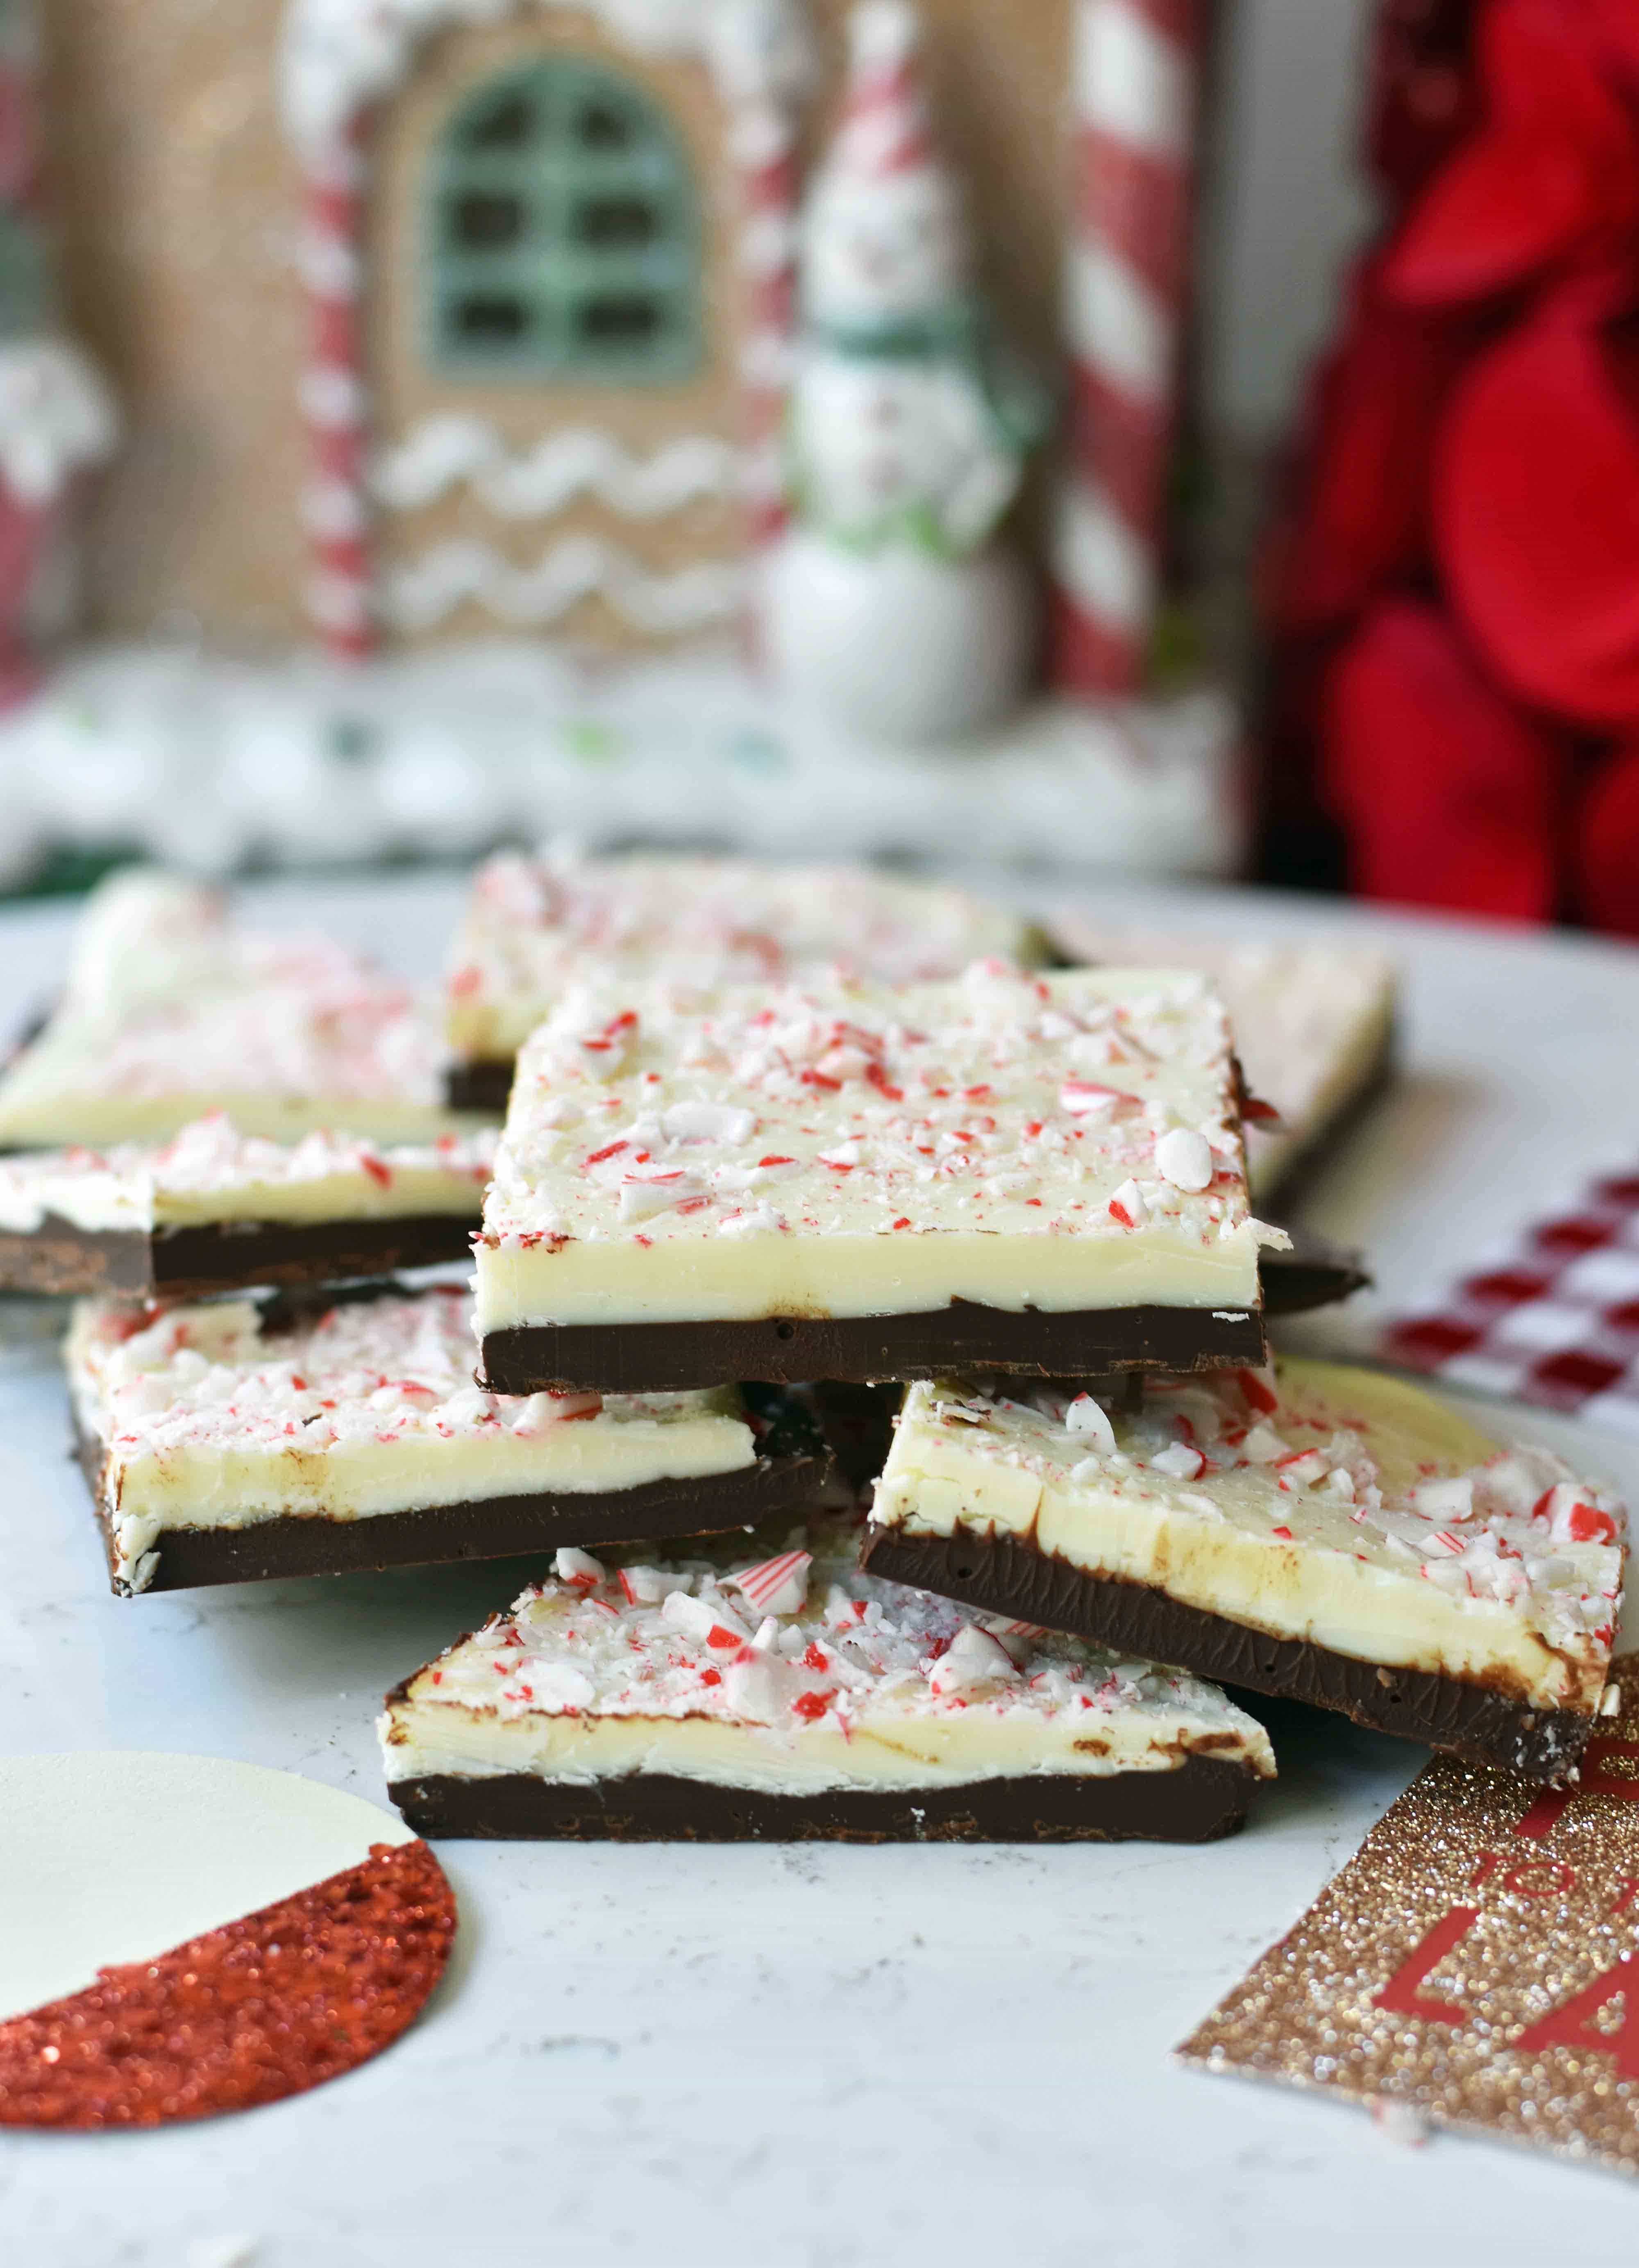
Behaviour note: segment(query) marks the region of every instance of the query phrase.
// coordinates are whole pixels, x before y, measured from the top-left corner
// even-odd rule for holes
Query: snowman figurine
[[[850,70],[841,126],[805,202],[799,249],[802,333],[790,412],[788,472],[795,523],[765,563],[765,650],[781,681],[805,706],[865,738],[908,743],[961,735],[994,720],[1018,701],[1029,675],[1035,644],[1033,592],[1020,560],[996,534],[1045,423],[1040,391],[1005,367],[990,346],[974,290],[959,189],[931,146],[916,57],[918,23],[908,0],[862,0],[849,16]]]

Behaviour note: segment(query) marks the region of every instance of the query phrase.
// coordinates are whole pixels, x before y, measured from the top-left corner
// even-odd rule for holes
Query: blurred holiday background
[[[546,835],[1233,878],[1639,934],[1639,8],[1635,0],[0,0],[0,880],[15,890],[61,885],[133,849],[210,871],[457,857]]]

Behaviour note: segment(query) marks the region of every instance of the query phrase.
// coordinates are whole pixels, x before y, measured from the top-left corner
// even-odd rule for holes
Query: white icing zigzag
[[[358,113],[403,82],[422,41],[446,27],[494,24],[518,11],[522,0],[290,0],[283,34],[280,64],[281,102],[288,131],[310,158],[338,144]],[[641,52],[701,56],[709,64],[724,99],[738,104],[762,96],[789,95],[805,82],[810,71],[810,44],[800,0],[580,0],[612,35]],[[535,5],[559,7],[572,0],[535,0]]]
[[[679,437],[646,457],[634,454],[613,434],[580,427],[548,432],[530,450],[514,454],[493,423],[475,415],[448,413],[427,417],[398,442],[377,452],[371,472],[371,493],[377,502],[394,511],[412,511],[430,504],[452,487],[466,481],[489,509],[507,519],[551,518],[580,495],[594,495],[622,517],[648,519],[665,516],[699,498],[731,497],[741,484],[742,453],[730,442],[708,433]]]
[[[739,559],[695,562],[670,571],[651,571],[621,548],[584,534],[567,538],[548,548],[533,566],[512,563],[494,547],[475,539],[453,540],[433,546],[415,559],[384,573],[379,593],[380,615],[393,629],[414,633],[432,628],[469,599],[510,625],[540,625],[557,621],[584,597],[599,594],[634,628],[650,634],[681,634],[733,619],[746,600],[746,569]]]

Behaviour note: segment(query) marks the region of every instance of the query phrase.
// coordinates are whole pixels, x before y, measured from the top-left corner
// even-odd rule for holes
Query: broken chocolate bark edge
[[[832,1461],[821,1448],[797,1454],[765,1454],[767,1436],[753,1463],[726,1473],[657,1481],[612,1491],[511,1494],[345,1519],[316,1514],[271,1516],[235,1528],[166,1527],[154,1541],[158,1565],[142,1594],[214,1585],[492,1559],[572,1546],[587,1549],[725,1532],[785,1516],[803,1516],[827,1499],[834,1484]],[[115,1594],[135,1595],[117,1577],[118,1555],[103,1487],[104,1445],[76,1425],[74,1453],[88,1484]]]
[[[477,1189],[471,1211],[293,1223],[237,1221],[146,1230],[88,1231],[52,1214],[33,1233],[0,1232],[0,1291],[78,1295],[117,1294],[142,1298],[184,1299],[261,1285],[304,1285],[387,1274],[467,1259],[480,1218]]]
[[[718,1842],[765,1841],[1047,1843],[1140,1839],[1195,1843],[1222,1838],[1242,1827],[1255,1776],[1248,1764],[1192,1752],[1172,1768],[1110,1774],[1028,1774],[945,1787],[884,1791],[835,1790],[790,1794],[747,1790],[666,1774],[641,1772],[586,1783],[558,1781],[527,1773],[477,1776],[432,1774],[389,1782],[387,1793],[410,1826],[429,1838]],[[406,1693],[403,1686],[387,1698],[389,1707]]]
[[[1283,1638],[1176,1601],[1143,1583],[1091,1574],[1008,1535],[983,1536],[961,1529],[948,1536],[872,1525],[861,1543],[861,1563],[871,1574],[942,1594],[962,1603],[1082,1637],[1125,1655],[1170,1664],[1202,1677],[1343,1713],[1363,1727],[1424,1743],[1475,1764],[1510,1770],[1543,1783],[1561,1780],[1574,1766],[1594,1726],[1592,1713],[1536,1707],[1491,1689],[1436,1672],[1363,1661],[1305,1640]]]
[[[524,1326],[490,1332],[481,1341],[481,1381],[493,1391],[522,1395],[551,1388],[625,1392],[681,1390],[737,1377],[774,1382],[905,1381],[975,1369],[1051,1377],[1100,1376],[1131,1368],[1158,1369],[1177,1375],[1212,1367],[1260,1366],[1268,1354],[1260,1312],[1145,1306],[1062,1313],[1003,1309],[956,1300],[944,1308],[909,1314],[841,1318],[797,1315],[711,1321]]]

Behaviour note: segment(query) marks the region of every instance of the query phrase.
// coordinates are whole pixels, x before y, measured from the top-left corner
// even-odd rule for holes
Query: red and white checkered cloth
[[[1531,1226],[1430,1304],[1394,1320],[1385,1333],[1380,1350],[1387,1359],[1481,1392],[1521,1400],[1639,1433],[1639,1170],[1597,1179],[1561,1211]]]

